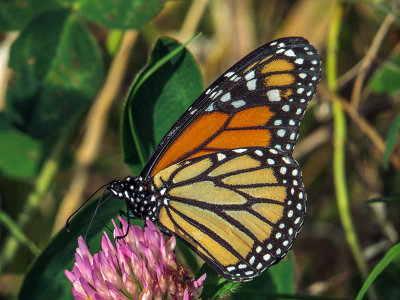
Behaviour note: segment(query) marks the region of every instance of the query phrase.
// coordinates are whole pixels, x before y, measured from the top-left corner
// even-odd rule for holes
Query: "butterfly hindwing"
[[[158,200],[161,205],[158,212],[158,223],[166,230],[175,234],[186,242],[207,261],[226,279],[238,281],[249,280],[286,255],[302,225],[305,213],[306,196],[298,165],[287,153],[273,148],[257,147],[250,147],[218,152],[182,161],[170,166],[154,176],[153,183],[156,189],[164,190],[162,197]]]
[[[245,57],[227,71],[210,86],[179,119],[159,144],[142,173],[143,178],[154,175],[163,169],[177,162],[207,154],[213,153],[227,149],[234,149],[244,147],[267,147],[276,148],[291,155],[297,138],[299,125],[305,110],[315,91],[320,79],[320,59],[316,50],[305,39],[297,37],[278,39],[257,49]]]

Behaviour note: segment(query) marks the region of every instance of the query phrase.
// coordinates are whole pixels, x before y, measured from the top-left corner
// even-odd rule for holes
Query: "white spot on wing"
[[[236,100],[238,101],[234,101],[231,103],[235,108],[239,108],[245,105],[246,103],[245,101],[241,100]]]
[[[234,149],[233,152],[238,153],[242,153],[247,151],[247,149],[245,148],[241,148],[237,149]]]
[[[247,86],[248,90],[254,90],[256,89],[256,85],[257,79],[253,79],[253,80],[247,82]]]
[[[213,111],[214,109],[213,105],[215,104],[213,103],[212,103],[204,110],[207,111]]]
[[[292,49],[290,49],[288,50],[284,53],[286,56],[292,57],[296,56],[293,50]]]
[[[283,137],[285,135],[286,131],[284,129],[280,129],[277,131],[277,135],[281,137]]]
[[[222,154],[223,153],[218,153],[217,156],[218,160],[220,161],[226,158],[226,155]]]
[[[231,100],[231,95],[229,92],[225,94],[219,99],[223,102],[226,102],[230,100]]]
[[[254,70],[250,72],[245,75],[245,79],[249,81],[250,80],[254,78],[255,74]]]
[[[297,58],[295,61],[296,64],[303,64],[304,60],[303,58]]]
[[[267,93],[267,95],[270,101],[280,101],[281,99],[280,94],[278,89],[273,89],[275,90],[269,90]]]
[[[261,150],[257,150],[256,149],[255,154],[259,156],[263,156],[263,152]]]

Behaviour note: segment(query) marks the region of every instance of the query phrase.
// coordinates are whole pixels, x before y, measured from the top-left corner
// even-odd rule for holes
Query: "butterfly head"
[[[151,189],[148,183],[147,183],[140,177],[135,178],[131,177],[127,177],[121,180],[114,180],[108,184],[107,189],[116,197],[122,200],[125,200],[128,208],[132,215],[138,218],[142,219],[146,219],[155,220],[155,213],[157,209],[157,203],[155,196],[151,193]]]
[[[108,184],[107,188],[114,196],[119,198],[120,199],[129,200],[130,197],[132,193],[136,190],[136,186],[135,181],[132,177],[126,177],[125,179],[121,180],[114,180]]]

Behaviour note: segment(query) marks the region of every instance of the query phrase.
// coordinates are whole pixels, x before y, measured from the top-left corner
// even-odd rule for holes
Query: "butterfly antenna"
[[[105,203],[106,201],[112,197],[112,195],[111,195],[107,197],[103,200],[104,195],[106,191],[104,191],[98,202],[98,203],[92,216],[90,222],[88,226],[85,234],[84,239],[86,242],[86,238],[90,228],[93,222],[95,217],[97,214],[97,212],[101,205]]]
[[[68,218],[66,222],[66,228],[68,232],[70,232],[70,228],[69,223],[71,219],[83,206],[87,204],[88,201],[99,191],[110,184],[111,183],[106,183],[108,184],[105,184],[95,191],[85,202],[81,204],[81,206],[72,213]]]

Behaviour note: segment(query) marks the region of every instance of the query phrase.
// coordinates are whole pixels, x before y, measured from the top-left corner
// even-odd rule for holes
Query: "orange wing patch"
[[[260,72],[264,74],[274,72],[289,71],[294,70],[295,66],[290,62],[288,60],[282,59],[276,59],[264,65],[264,66]]]
[[[292,74],[286,73],[283,74],[275,74],[267,76],[266,76],[264,80],[267,87],[272,86],[281,86],[290,85],[294,83],[295,81],[295,79]]]
[[[208,143],[207,147],[211,148],[220,149],[232,149],[244,147],[255,146],[264,146],[268,145],[271,137],[270,131],[266,129],[244,129],[242,130],[234,130],[224,131]]]
[[[186,154],[199,147],[210,138],[211,138],[213,134],[224,126],[229,117],[226,113],[214,112],[213,113],[202,115],[187,128],[173,143],[160,159],[152,172],[152,176],[175,162]]]
[[[228,128],[238,128],[258,126],[262,126],[266,124],[274,115],[274,114],[268,107],[264,106],[249,108],[243,111],[236,113],[228,124]]]
[[[201,116],[186,129],[172,144],[157,163],[152,172],[152,177],[165,168],[183,159],[190,159],[204,155],[214,153],[223,149],[233,149],[254,146],[260,146],[265,147],[270,144],[271,134],[268,129],[259,128],[269,122],[274,114],[267,106],[259,106],[240,111],[235,114],[229,120],[229,115],[219,112],[208,113]]]

